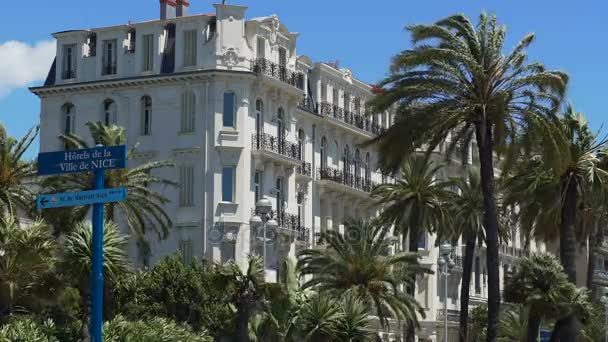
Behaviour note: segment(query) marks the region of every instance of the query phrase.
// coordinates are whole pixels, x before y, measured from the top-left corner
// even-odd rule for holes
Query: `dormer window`
[[[127,52],[128,53],[133,53],[135,52],[136,42],[136,30],[134,29],[130,29],[127,36],[128,41]]]
[[[117,40],[103,40],[103,48],[102,75],[113,75],[117,73]]]
[[[265,59],[265,39],[261,37],[258,37],[257,40],[257,53],[256,55],[258,59]]]
[[[67,79],[71,79],[76,78],[76,68],[77,64],[76,59],[76,44],[68,44],[63,46],[63,56],[62,79],[66,80]]]
[[[184,66],[192,66],[196,65],[197,61],[197,31],[195,30],[184,31],[184,42],[183,46],[184,58],[184,63],[183,61]]]
[[[207,25],[207,27],[205,31],[205,41],[207,42],[212,39],[216,32],[217,28],[217,21],[215,17],[214,17],[210,19]]]
[[[96,56],[97,41],[97,37],[96,33],[93,33],[88,36],[87,41],[88,53],[88,57],[92,57]]]

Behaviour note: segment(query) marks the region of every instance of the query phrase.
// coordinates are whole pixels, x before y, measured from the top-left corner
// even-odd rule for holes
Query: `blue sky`
[[[301,33],[298,44],[298,54],[308,54],[315,61],[339,60],[341,66],[351,68],[356,76],[368,82],[375,82],[384,76],[391,56],[410,45],[410,40],[404,29],[405,24],[429,23],[454,13],[463,13],[476,18],[481,11],[496,13],[500,21],[508,27],[507,47],[512,47],[525,33],[535,32],[538,38],[530,50],[531,59],[540,60],[548,67],[565,71],[571,75],[571,83],[568,96],[578,110],[585,113],[595,129],[599,129],[607,119],[608,110],[602,101],[607,88],[600,80],[608,79],[606,26],[608,2],[597,0],[589,1],[541,0],[432,0],[416,1],[394,0],[361,1],[357,0],[248,0],[232,1],[227,3],[249,6],[248,18],[277,14],[290,30]],[[39,100],[27,90],[26,85],[39,85],[46,74],[39,69],[47,70],[51,62],[48,52],[49,44],[39,43],[52,39],[50,33],[64,30],[107,26],[158,18],[158,0],[102,0],[68,1],[30,0],[7,2],[0,13],[0,121],[6,124],[10,135],[21,136],[31,127],[37,124],[39,116]],[[212,1],[191,0],[191,13],[213,13]],[[23,74],[18,71],[30,68],[18,67],[25,63],[39,65],[38,70]],[[24,44],[6,44],[10,40]],[[36,153],[37,145],[30,156]]]

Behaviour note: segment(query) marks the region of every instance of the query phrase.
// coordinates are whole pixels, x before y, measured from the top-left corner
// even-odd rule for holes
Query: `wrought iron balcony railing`
[[[295,234],[296,240],[303,242],[308,242],[309,238],[310,230],[309,228],[305,227],[301,224],[301,218],[297,215],[287,213],[282,209],[278,214],[276,210],[271,210],[269,214],[271,218],[275,219],[277,221],[279,229],[287,230]],[[253,216],[257,214],[256,209],[252,208],[251,212]]]
[[[261,58],[251,60],[251,64],[250,68],[252,72],[262,75],[268,76],[276,79],[299,89],[304,90],[304,74],[291,70],[286,67],[270,61],[266,59]]]
[[[310,97],[306,96],[305,95],[298,103],[298,108],[312,113],[315,114],[319,115],[318,109],[318,105],[315,105],[313,101]]]
[[[302,164],[296,167],[296,171],[298,174],[310,177],[312,177],[312,175],[311,164],[308,162],[302,162]]]
[[[448,309],[447,311],[447,315],[448,321],[454,322],[458,322],[460,318],[460,311],[458,310],[454,310]],[[437,313],[436,318],[437,321],[444,321],[446,316],[445,317],[445,313],[443,309],[437,309]]]
[[[361,191],[370,192],[376,185],[375,183],[368,179],[354,175],[354,174],[333,168],[329,167],[319,168],[317,171],[317,178],[321,180],[327,180],[350,187]]]
[[[327,102],[323,102],[319,104],[317,112],[318,114],[336,119],[375,135],[379,135],[383,132],[383,128],[379,125],[371,120],[362,115],[357,114],[344,109],[336,105]]]
[[[256,133],[252,135],[252,143],[253,149],[269,151],[287,157],[298,160],[301,160],[300,150],[297,144],[285,141],[266,133]]]

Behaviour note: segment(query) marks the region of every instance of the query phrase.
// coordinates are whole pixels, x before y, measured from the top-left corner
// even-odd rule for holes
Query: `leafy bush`
[[[154,318],[144,321],[140,320],[134,321],[129,321],[124,317],[119,315],[111,321],[104,324],[104,342],[181,342],[185,341],[194,342],[212,342],[213,340],[204,330],[196,333],[187,325],[174,322],[165,318]]]
[[[130,275],[119,282],[115,292],[116,298],[117,312],[131,319],[151,318],[156,316],[163,317],[179,322],[188,323],[197,331],[204,328],[219,334],[231,329],[233,322],[234,312],[228,304],[229,300],[225,291],[218,291],[211,283],[213,268],[204,261],[198,261],[185,265],[177,255],[163,259],[149,271]]]
[[[16,317],[0,328],[0,341],[38,342],[60,342],[54,335],[56,329],[54,323],[50,320],[43,322],[38,321],[33,318],[28,316]]]

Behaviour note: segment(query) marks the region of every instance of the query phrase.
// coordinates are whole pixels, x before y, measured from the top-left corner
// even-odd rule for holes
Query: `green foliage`
[[[32,294],[32,289],[43,280],[46,275],[52,271],[55,263],[56,244],[49,231],[48,226],[39,220],[27,225],[20,226],[15,217],[8,214],[0,218],[0,315],[13,312],[17,302]]]
[[[479,305],[470,310],[469,317],[470,317],[469,324],[469,330],[468,337],[470,342],[480,342],[486,340],[488,311],[486,306]]]
[[[36,175],[36,167],[34,163],[22,160],[23,155],[29,148],[34,141],[40,128],[36,127],[29,130],[24,137],[20,140],[9,137],[3,124],[0,121],[0,215],[7,213],[12,215],[16,215],[18,209],[29,211],[34,200],[34,196],[31,190],[32,186],[31,179]]]
[[[185,341],[200,342],[212,342],[213,340],[205,331],[193,332],[191,328],[186,325],[180,324],[164,318],[152,318],[144,320],[138,320],[130,321],[121,316],[117,316],[112,321],[104,323],[104,341],[109,342],[181,342]]]
[[[498,337],[498,342],[526,342],[527,324],[527,310],[522,306],[510,307],[502,313],[499,324]]]
[[[227,293],[221,289],[217,289],[213,282],[213,268],[204,261],[195,261],[189,264],[184,264],[179,256],[172,256],[163,259],[148,271],[136,273],[122,278],[116,289],[117,310],[129,319],[151,318],[156,316],[163,317],[179,322],[189,323],[196,331],[204,328],[218,335],[222,332],[226,333],[232,331],[234,312],[228,304],[229,298]]]
[[[298,323],[304,333],[303,340],[307,342],[310,341],[334,341],[338,340],[342,334],[342,321],[344,318],[344,314],[340,308],[339,301],[328,295],[320,294],[314,296],[302,306]]]
[[[401,285],[413,286],[417,274],[432,273],[429,269],[419,264],[419,254],[403,252],[390,255],[389,252],[394,240],[389,238],[389,230],[386,226],[360,221],[346,221],[343,235],[335,231],[326,231],[321,234],[321,239],[327,242],[327,248],[304,250],[298,254],[298,268],[303,275],[313,275],[304,285],[304,288],[312,288],[322,293],[329,292],[338,298],[347,293],[352,293],[362,300],[380,319],[381,324],[386,325],[389,318],[399,319],[413,325],[418,325],[417,313],[424,316],[424,311],[414,297],[402,291]]]
[[[12,319],[6,324],[0,327],[0,341],[5,341],[10,342],[14,341],[25,342],[57,342],[61,341],[54,336],[56,329],[55,324],[50,320],[42,322],[31,317],[26,316],[22,317],[17,317]]]
[[[372,196],[383,208],[380,218],[381,222],[389,225],[394,224],[396,231],[404,236],[410,235],[416,242],[420,236],[428,231],[433,233],[451,225],[447,224],[448,213],[446,207],[450,194],[449,187],[453,184],[449,181],[443,180],[437,177],[445,165],[434,163],[427,156],[413,155],[405,164],[401,170],[400,176],[393,184],[389,183],[378,186],[372,192]]]

